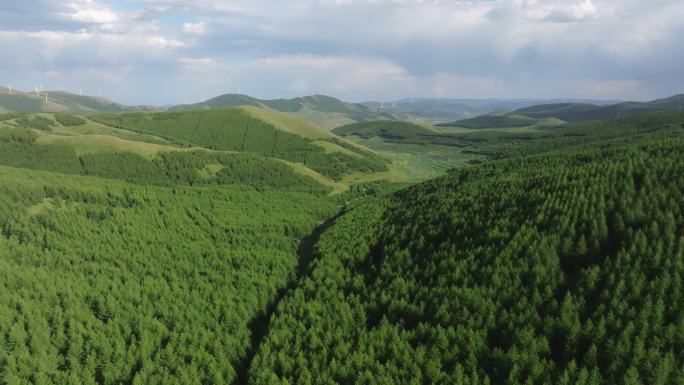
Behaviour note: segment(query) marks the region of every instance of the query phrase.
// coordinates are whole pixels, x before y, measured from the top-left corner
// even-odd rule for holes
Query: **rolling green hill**
[[[338,209],[337,200],[326,195],[332,189],[321,181],[322,176],[303,166],[253,154],[180,147],[161,138],[106,126],[83,117],[68,114],[0,114],[0,357],[0,376],[2,384],[45,383],[64,384],[91,383],[171,384],[204,383],[234,383],[248,362],[254,324],[269,303],[297,275],[299,241]]]
[[[302,382],[385,384],[403,382],[421,384],[679,384],[684,378],[684,233],[680,225],[684,218],[684,130],[681,114],[675,127],[652,118],[651,123],[622,131],[619,140],[587,136],[582,146],[574,146],[559,136],[526,151],[537,155],[511,157],[469,168],[385,196],[358,202],[319,237],[312,271],[276,307],[249,372],[250,383],[284,384]],[[620,130],[612,122],[603,129],[617,134]]]
[[[385,120],[381,121],[377,121],[358,123],[347,125],[336,128],[331,132],[341,136],[349,136],[353,135],[365,138],[369,138],[377,136],[390,139],[403,139],[412,138],[419,135],[432,135],[437,134],[437,131],[429,127],[407,122],[392,121]]]
[[[518,115],[486,115],[447,123],[438,124],[439,127],[458,127],[470,129],[502,128],[517,127],[526,127],[531,126],[537,123],[537,120],[529,117]]]
[[[679,385],[684,379],[684,208],[684,112],[659,112],[597,122],[573,123],[551,130],[469,130],[445,133],[406,123],[371,122],[354,127],[370,136],[361,141],[385,147],[388,153],[407,146],[419,155],[441,161],[443,176],[409,186],[387,183],[397,169],[362,169],[382,160],[373,152],[276,110],[252,106],[242,108],[84,116],[62,113],[0,113],[0,384],[255,384],[650,384]]]
[[[197,145],[216,150],[252,153],[302,164],[320,173],[339,181],[346,173],[383,171],[387,170],[387,162],[377,155],[356,145],[350,144],[336,138],[328,136],[319,129],[309,126],[298,128],[288,125],[289,121],[271,116],[270,120],[276,125],[261,119],[255,111],[240,108],[194,111],[186,111],[151,113],[131,113],[93,116],[93,119],[103,124],[141,133],[159,136],[178,145]],[[320,146],[320,141],[329,142],[331,146]]]
[[[108,112],[143,111],[158,110],[156,108],[144,106],[125,106],[100,97],[87,96],[83,96],[62,91],[50,91],[40,92],[40,94],[23,92],[13,90],[11,94],[8,89],[4,87],[0,87],[0,112],[54,112],[78,114],[90,114]]]
[[[636,102],[627,102],[606,106],[598,106],[590,104],[563,103],[559,104],[551,104],[534,106],[517,110],[513,113],[534,118],[545,118],[552,117],[571,122],[595,120],[602,120],[614,118],[625,117],[647,112],[666,111],[680,111],[684,109],[684,95],[677,95],[669,98],[656,100],[644,103]]]
[[[316,95],[290,99],[262,100],[243,95],[233,94],[226,94],[208,100],[204,102],[188,105],[173,106],[170,110],[197,110],[236,107],[245,105],[268,108],[293,115],[301,118],[326,129],[330,129],[347,124],[364,121],[393,118],[392,115],[373,111],[364,105],[344,102],[332,97],[321,95]]]

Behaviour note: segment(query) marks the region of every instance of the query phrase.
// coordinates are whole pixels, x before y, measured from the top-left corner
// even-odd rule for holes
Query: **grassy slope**
[[[251,106],[241,106],[240,109],[247,112],[253,117],[264,121],[281,130],[295,134],[315,140],[318,139],[325,139],[335,137],[331,133],[312,124],[302,119],[273,110]]]
[[[327,151],[332,152],[339,152],[356,157],[360,157],[361,155],[328,140],[339,140],[356,148],[361,151],[374,151],[353,141],[349,141],[315,125],[305,120],[289,114],[268,109],[251,106],[243,106],[239,108],[247,112],[253,117],[264,121],[283,131],[299,135],[314,140],[314,143],[322,147]]]
[[[466,166],[470,160],[482,159],[482,156],[464,153],[461,147],[442,143],[440,138],[448,133],[440,132],[434,127],[405,122],[387,121],[357,123],[337,128],[332,132],[345,136],[350,140],[372,149],[393,161],[393,169],[386,175],[394,181],[422,180],[440,175],[455,167]],[[465,132],[472,132],[472,130],[460,129]],[[435,138],[425,142],[426,138]],[[449,131],[455,130],[449,127]]]
[[[495,128],[520,127],[524,127],[533,125],[537,123],[536,119],[514,114],[509,115],[488,115],[446,123],[440,124],[437,126],[446,127],[459,127],[472,129]]]
[[[348,190],[351,185],[352,184],[344,180],[339,182],[329,177],[323,175],[311,169],[300,163],[296,163],[290,162],[283,160],[278,160],[292,167],[294,171],[302,175],[307,176],[313,178],[317,182],[332,189],[330,195],[336,195],[344,192]]]
[[[101,123],[85,118],[86,123],[78,126],[64,126],[57,122],[53,114],[49,113],[21,115],[23,116],[47,118],[53,122],[52,132],[33,130],[38,136],[37,143],[42,144],[63,144],[73,148],[78,156],[89,154],[120,152],[133,153],[149,159],[157,158],[161,153],[180,151],[184,152],[202,150],[217,153],[236,153],[232,151],[218,151],[196,146],[190,147],[179,147],[160,137],[107,126]],[[332,134],[317,127],[309,125],[295,117],[272,111],[262,109],[245,107],[246,111],[268,119],[269,123],[277,125],[284,130],[294,133],[299,132],[307,135],[312,138],[323,139],[312,142],[331,152],[340,152],[358,158],[362,155],[334,143],[324,140],[336,137]],[[346,191],[355,180],[364,181],[364,173],[352,173],[353,177],[338,182],[310,168],[303,164],[276,159],[288,165],[298,174],[310,177],[319,183],[332,189],[331,195],[338,194]],[[16,127],[16,119],[0,121],[0,129]],[[377,180],[377,173],[371,173],[368,178]],[[214,174],[223,167],[218,164],[219,169],[212,170]],[[369,150],[357,145],[360,149]]]
[[[225,94],[203,102],[190,105],[181,105],[172,107],[171,110],[200,110],[248,106],[265,108],[286,113],[300,118],[325,129],[329,130],[339,126],[356,122],[387,118],[387,117],[371,110],[365,106],[358,104],[344,102],[335,98],[321,95],[315,95],[297,98],[287,99],[263,100],[244,95],[232,94]]]

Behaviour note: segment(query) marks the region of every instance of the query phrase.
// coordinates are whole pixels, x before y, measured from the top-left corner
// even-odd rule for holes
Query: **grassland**
[[[404,180],[422,180],[441,175],[451,169],[469,165],[471,161],[485,159],[485,156],[466,152],[463,147],[443,145],[428,143],[415,143],[400,141],[390,141],[378,137],[364,138],[353,136],[348,138],[354,140],[363,145],[373,149],[382,155],[392,160],[395,172],[404,176]]]
[[[35,136],[35,144],[49,148],[69,148],[77,157],[86,156],[100,156],[108,154],[134,154],[150,161],[156,161],[166,154],[177,152],[190,153],[200,151],[220,156],[240,153],[240,151],[210,149],[197,145],[180,145],[177,141],[155,135],[133,131],[129,129],[113,127],[85,117],[59,116],[66,125],[61,123],[56,114],[49,113],[30,114],[26,113],[4,114],[0,120],[0,131],[27,128],[31,130]],[[255,108],[244,108],[245,112],[255,119],[263,119],[268,124],[272,124],[284,132],[306,136],[306,140],[322,149],[322,153],[333,155],[342,154],[350,159],[362,160],[366,156],[377,156],[375,153],[352,142],[339,138],[328,132],[291,116],[277,112]],[[301,162],[272,158],[290,167],[295,173],[312,179],[330,189],[331,196],[348,190],[352,182],[335,180],[329,176],[324,175]],[[218,163],[208,164],[197,170],[197,176],[201,179],[214,179],[224,166]],[[355,179],[363,180],[364,172],[353,172]],[[369,179],[377,180],[377,173],[371,172]]]
[[[238,108],[247,112],[250,116],[268,123],[280,130],[315,140],[318,139],[326,139],[335,136],[328,131],[320,128],[312,124],[307,121],[297,117],[273,110],[251,106],[243,106]]]
[[[439,124],[436,128],[444,132],[451,133],[465,133],[475,131],[494,131],[517,132],[527,132],[557,128],[563,126],[567,122],[552,117],[536,119],[517,115],[511,115],[509,116],[488,116],[480,117],[444,124]]]

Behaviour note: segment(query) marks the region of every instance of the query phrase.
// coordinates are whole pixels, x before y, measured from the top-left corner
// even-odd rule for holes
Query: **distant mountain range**
[[[684,94],[648,102],[620,102],[608,100],[586,100],[564,99],[541,100],[529,99],[404,99],[391,102],[375,102],[355,103],[345,102],[330,96],[317,95],[288,99],[265,100],[239,94],[225,94],[199,103],[162,107],[140,106],[128,106],[100,97],[84,96],[62,91],[48,91],[40,93],[13,91],[0,86],[0,112],[56,112],[85,114],[170,110],[174,111],[215,109],[242,106],[251,106],[283,112],[300,118],[327,130],[355,123],[383,120],[411,121],[449,126],[459,126],[458,121],[475,117],[495,115],[518,115],[537,119],[554,118],[569,122],[595,120],[628,116],[643,112],[682,109],[684,105]]]
[[[0,87],[0,112],[56,112],[82,114],[86,115],[91,114],[105,112],[148,111],[159,110],[159,108],[146,106],[128,106],[114,102],[105,98],[90,96],[84,96],[62,91],[43,91],[38,93],[32,92],[11,91],[5,87]]]
[[[684,95],[676,95],[671,97],[647,102],[622,102],[608,105],[604,104],[600,105],[588,103],[582,101],[559,103],[546,103],[521,108],[508,112],[494,112],[478,116],[474,118],[459,119],[455,121],[438,124],[440,126],[446,127],[479,128],[514,127],[523,125],[523,119],[535,119],[541,121],[551,119],[567,122],[577,122],[626,117],[642,113],[662,111],[680,110],[684,109]]]
[[[174,106],[169,110],[191,110],[225,108],[246,105],[272,109],[298,116],[323,128],[330,129],[344,125],[359,122],[388,119],[395,120],[401,117],[381,111],[374,110],[362,104],[348,103],[332,97],[321,95],[317,95],[288,99],[263,100],[240,94],[225,94],[200,103]]]
[[[363,105],[375,110],[401,117],[405,120],[413,120],[428,123],[442,123],[469,118],[486,114],[511,112],[515,110],[540,104],[561,103],[582,103],[598,105],[608,105],[618,103],[618,100],[594,100],[560,99],[541,100],[537,99],[426,99],[415,98],[417,99],[405,99],[389,102],[364,102]]]
[[[641,113],[671,110],[680,110],[684,109],[684,94],[680,94],[668,98],[660,99],[649,102],[625,102],[604,106],[582,103],[559,103],[538,105],[516,110],[514,114],[535,118],[547,118],[552,117],[571,122],[609,119],[612,118],[625,117]]]

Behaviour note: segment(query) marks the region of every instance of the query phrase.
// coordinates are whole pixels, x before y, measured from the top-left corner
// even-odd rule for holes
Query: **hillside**
[[[589,104],[566,103],[538,105],[517,110],[513,113],[534,118],[545,118],[552,117],[571,122],[595,120],[602,120],[614,118],[625,117],[647,112],[668,111],[681,111],[684,107],[684,95],[677,95],[669,98],[656,100],[644,103],[638,102],[627,102],[604,106],[600,106]]]
[[[440,99],[416,98],[385,102],[365,102],[364,105],[377,111],[392,115],[397,119],[433,124],[446,123],[476,117],[481,115],[500,114],[535,105],[555,103],[587,103],[599,105],[614,104],[618,101],[590,100],[555,99],[544,100],[522,99]]]
[[[169,109],[181,111],[237,107],[246,105],[251,106],[267,108],[294,115],[326,129],[330,129],[350,123],[387,118],[391,118],[391,115],[375,112],[364,105],[344,102],[332,97],[321,95],[316,95],[290,99],[262,100],[244,95],[232,94],[225,94],[197,104],[175,106]]]
[[[321,175],[303,166],[256,154],[182,147],[160,137],[109,127],[82,116],[44,113],[40,114],[0,114],[0,315],[0,382],[9,384],[38,383],[71,384],[83,383],[184,384],[193,382],[221,384],[235,383],[249,361],[249,351],[254,332],[253,323],[298,273],[300,240],[338,210],[337,198],[327,196],[332,189]]]
[[[76,122],[76,116],[66,120],[62,117],[53,117],[49,114],[37,115],[22,115],[17,119],[11,119],[0,121],[0,165],[78,175],[96,176],[108,179],[116,179],[139,184],[164,186],[177,185],[221,185],[244,184],[259,188],[276,188],[284,190],[323,194],[331,191],[325,183],[277,160],[246,153],[210,151],[203,148],[181,148],[169,145],[141,141],[148,137],[122,136],[112,133],[80,134],[69,129],[76,126],[63,126],[64,122]]]
[[[409,187],[387,184],[385,172],[349,173],[357,166],[339,153],[361,161],[369,155],[332,134],[272,110],[249,108],[182,112],[109,114],[88,117],[66,114],[0,114],[0,354],[0,377],[4,383],[245,384],[349,383],[392,384],[407,378],[416,383],[602,384],[679,383],[684,376],[684,296],[680,278],[684,273],[683,195],[684,112],[655,113],[523,134],[480,130],[467,134],[420,134],[392,140],[427,152],[438,146],[487,154],[478,163]],[[309,156],[343,168],[339,183],[288,157]],[[381,182],[355,185],[337,197],[352,174]]]
[[[109,126],[145,134],[158,136],[182,146],[196,145],[215,150],[252,153],[302,164],[313,170],[339,181],[345,174],[352,172],[365,172],[386,171],[388,167],[387,162],[372,152],[339,139],[311,125],[298,125],[284,117],[252,109],[234,108],[232,109],[215,109],[196,111],[186,111],[151,113],[134,113],[103,115],[97,115],[91,118]]]
[[[531,118],[519,115],[486,115],[473,118],[447,123],[438,124],[439,127],[460,127],[470,129],[501,128],[526,127],[531,126],[537,123],[536,119]]]
[[[62,91],[48,91],[40,92],[41,95],[13,90],[11,94],[8,89],[4,87],[0,87],[0,112],[54,112],[78,114],[90,114],[108,112],[143,111],[156,110],[152,107],[142,106],[126,106],[100,97],[84,96]]]
[[[0,166],[0,353],[0,376],[5,384],[45,383],[50,384],[232,384],[243,369],[253,334],[252,323],[297,273],[299,240],[314,229],[320,221],[335,214],[336,202],[319,196],[276,188],[254,189],[249,182],[203,185],[130,183],[111,178],[112,165],[122,165],[121,157],[100,158],[95,168],[108,175],[108,179]],[[235,166],[253,179],[261,177],[252,160]],[[0,139],[2,158],[7,156],[4,139]],[[138,158],[125,165],[136,171]],[[35,161],[55,162],[44,154]],[[153,178],[160,170],[150,170]]]
[[[333,129],[332,132],[341,136],[349,136],[353,135],[365,138],[369,138],[378,136],[391,139],[405,139],[414,137],[420,135],[433,135],[438,132],[426,126],[405,122],[384,120],[382,121],[377,121],[358,123],[343,126]]]
[[[679,384],[684,378],[684,296],[681,277],[684,273],[684,233],[680,225],[684,220],[684,178],[684,121],[681,114],[675,126],[652,118],[650,124],[634,126],[613,139],[587,137],[580,147],[567,142],[564,137],[548,138],[544,147],[534,144],[527,157],[516,156],[466,169],[388,195],[358,202],[319,237],[312,273],[274,307],[267,332],[250,367],[250,383],[288,384],[304,379],[334,383],[355,382],[373,384],[395,383],[401,378],[420,384]],[[605,131],[620,131],[610,123]]]

